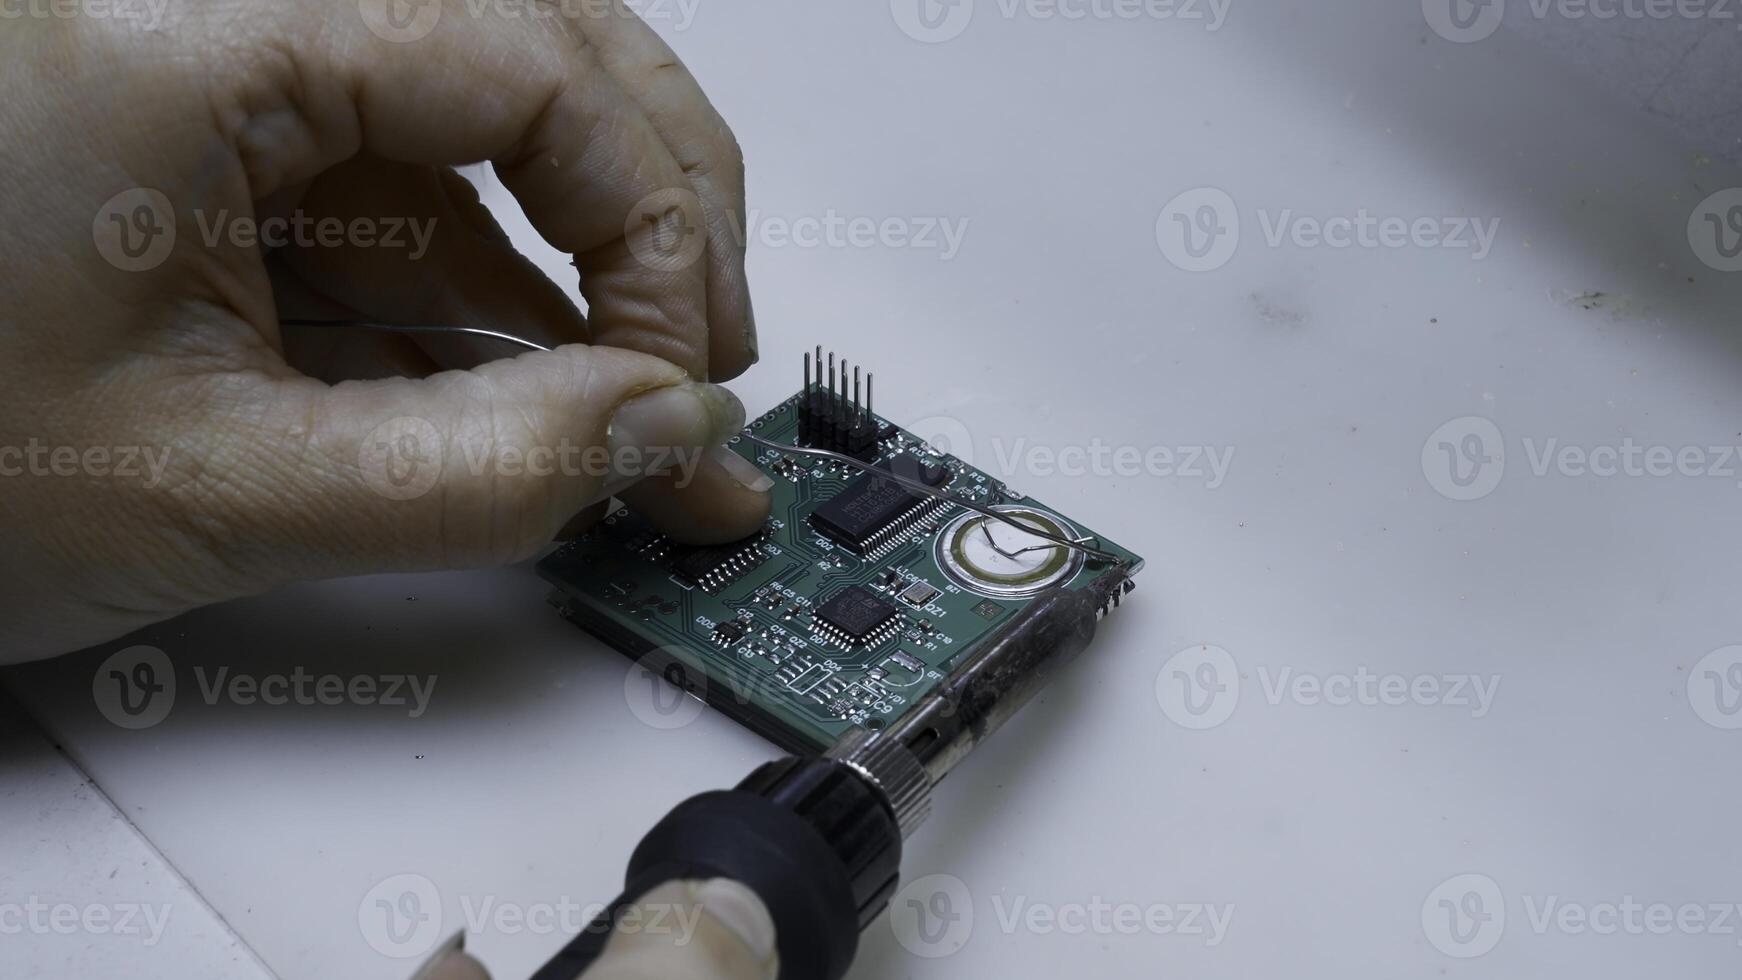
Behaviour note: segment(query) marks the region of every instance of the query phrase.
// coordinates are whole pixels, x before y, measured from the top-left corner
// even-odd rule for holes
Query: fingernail
[[[709,451],[709,457],[722,468],[733,481],[753,492],[761,493],[771,489],[775,483],[770,477],[754,464],[726,446],[716,446]]]
[[[745,343],[751,362],[754,363],[760,360],[759,338],[756,326],[753,302],[747,293],[746,298],[745,323]]]
[[[607,442],[611,451],[631,447],[639,449],[668,448],[672,449],[713,447],[719,445],[743,428],[746,417],[745,408],[731,392],[717,385],[693,382],[647,392],[630,399],[618,407],[609,424]]]
[[[607,482],[606,489],[614,493],[648,476],[648,469],[677,468],[687,459],[692,467],[697,453],[720,446],[743,429],[747,413],[739,400],[729,391],[717,385],[693,382],[646,392],[620,404],[609,423],[606,440],[613,468],[617,471]]]
[[[703,882],[693,890],[694,898],[704,911],[741,940],[758,962],[766,961],[775,951],[775,928],[771,916],[757,894],[745,885],[731,879],[715,878]]]

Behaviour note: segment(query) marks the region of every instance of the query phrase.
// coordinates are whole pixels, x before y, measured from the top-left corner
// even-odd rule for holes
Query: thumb
[[[208,413],[218,431],[197,434],[202,451],[196,520],[225,572],[240,578],[236,591],[258,591],[288,580],[393,571],[419,571],[506,563],[532,556],[578,512],[651,474],[693,474],[704,454],[743,428],[743,405],[722,387],[691,382],[682,370],[660,359],[630,351],[574,345],[420,379],[398,378],[327,385],[301,377],[256,381],[266,389],[243,391],[225,411]]]

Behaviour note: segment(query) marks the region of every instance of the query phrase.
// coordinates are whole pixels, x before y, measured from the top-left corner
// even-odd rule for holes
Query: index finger
[[[605,69],[587,34],[586,16],[561,5],[539,8],[539,15],[513,17],[459,0],[426,0],[407,17],[395,17],[395,0],[338,1],[334,4],[262,5],[277,32],[245,58],[235,92],[235,135],[254,199],[311,176],[363,150],[400,162],[453,165],[488,159],[546,241],[575,258],[595,343],[638,350],[670,360],[697,378],[706,378],[709,347],[701,230],[688,228],[690,185],[685,173],[641,108]]]

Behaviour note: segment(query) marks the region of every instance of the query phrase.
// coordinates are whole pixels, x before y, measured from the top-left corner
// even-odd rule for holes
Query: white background
[[[1137,592],[1080,665],[940,787],[933,818],[908,845],[906,876],[947,875],[962,944],[909,951],[884,921],[866,934],[855,978],[1001,976],[1734,976],[1742,933],[1599,934],[1532,922],[1545,905],[1742,903],[1742,859],[1734,846],[1741,717],[1716,710],[1701,658],[1742,639],[1735,593],[1742,475],[1600,477],[1531,467],[1544,445],[1711,447],[1742,444],[1741,276],[1702,264],[1687,232],[1697,204],[1742,178],[1650,85],[1592,79],[1521,33],[1566,53],[1589,26],[1526,18],[1472,44],[1442,39],[1414,3],[1233,4],[1220,30],[1179,18],[1051,20],[981,0],[959,37],[932,45],[901,33],[887,3],[701,2],[692,22],[654,21],[700,78],[747,148],[751,205],[767,221],[838,216],[967,221],[961,250],[782,246],[752,236],[751,266],[765,361],[734,387],[755,412],[797,388],[799,351],[820,342],[877,369],[882,414],[967,429],[984,468],[1013,443],[1232,449],[1228,478],[1011,472],[1010,481],[1148,557]],[[167,720],[141,732],[114,727],[92,705],[92,673],[114,647],[8,673],[5,684],[158,852],[164,874],[135,892],[171,895],[186,930],[152,950],[92,938],[72,960],[37,936],[0,938],[0,975],[240,976],[252,961],[205,934],[207,913],[223,919],[266,969],[283,977],[402,978],[417,961],[381,956],[358,923],[372,887],[398,874],[422,875],[440,898],[442,934],[463,925],[462,904],[588,902],[614,896],[629,849],[656,817],[688,794],[733,783],[773,749],[711,712],[669,731],[639,721],[627,662],[556,618],[529,569],[314,584],[197,613],[141,635],[175,660],[182,688]],[[192,672],[222,666],[251,673],[436,674],[430,710],[205,705]],[[1498,220],[1492,250],[1271,245],[1264,230],[1279,218],[1357,216]],[[999,919],[1015,902],[1058,908],[1098,901],[1130,906],[1232,905],[1227,936],[1049,932]],[[1365,672],[1499,683],[1489,711],[1438,703],[1332,705],[1269,690],[1283,670],[1324,680]],[[1168,203],[1201,187],[1227,194],[1241,238],[1224,265],[1192,274],[1170,262]],[[1487,495],[1463,501],[1430,435],[1472,416],[1500,433]],[[1220,725],[1163,706],[1204,645],[1227,651]],[[500,977],[524,976],[564,939],[488,928],[467,941]],[[1469,893],[1505,922],[1460,945],[1438,900]],[[95,885],[40,861],[0,887],[96,897]],[[67,821],[42,831],[78,870],[104,832]],[[566,283],[565,262],[539,248],[498,187],[480,176],[521,243]],[[1660,82],[1711,55],[1694,39]],[[1705,27],[1718,50],[1735,51],[1734,21]]]

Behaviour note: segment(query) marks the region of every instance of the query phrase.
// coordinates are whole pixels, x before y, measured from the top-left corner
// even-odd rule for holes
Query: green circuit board
[[[691,547],[669,540],[631,510],[618,508],[585,536],[562,547],[539,564],[539,573],[556,587],[551,600],[568,619],[791,752],[819,752],[854,725],[878,730],[896,719],[1027,601],[1022,582],[963,577],[958,555],[983,548],[1011,526],[994,520],[981,530],[971,523],[987,519],[946,501],[920,496],[841,461],[770,449],[740,435],[729,446],[774,479],[771,515],[759,534],[723,547]],[[849,410],[849,438],[834,432],[837,449],[967,499],[1025,515],[1040,510],[1078,539],[1092,541],[1135,573],[1141,558],[854,404]],[[1046,579],[1046,586],[1080,587],[1114,562],[1061,547],[1010,548],[1020,555],[1020,580]],[[808,387],[749,424],[744,432],[783,445],[819,445],[813,409],[818,389]],[[986,565],[1007,562],[991,552]]]

